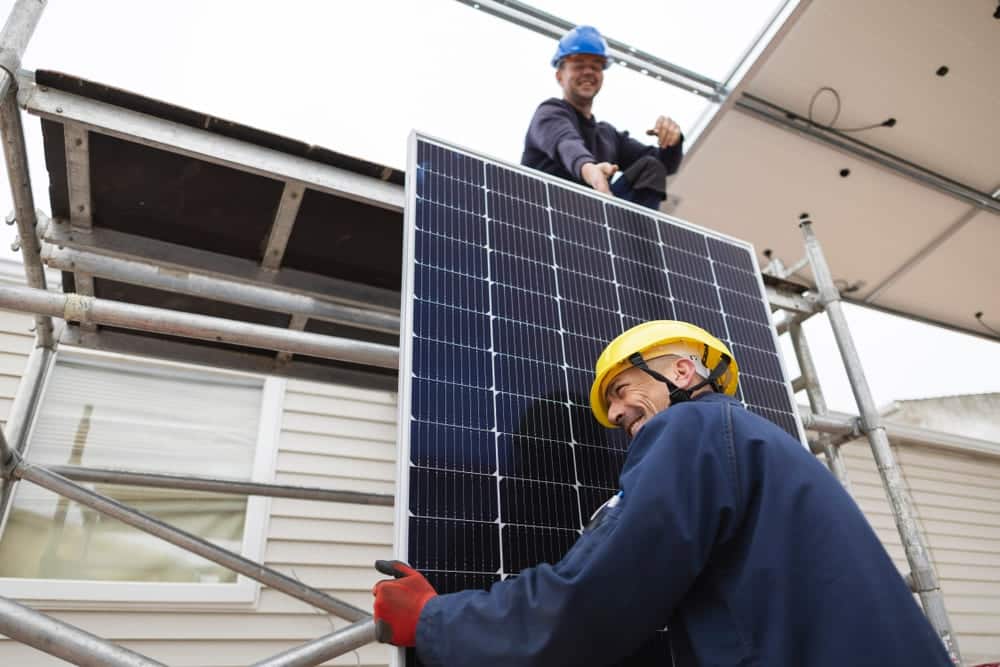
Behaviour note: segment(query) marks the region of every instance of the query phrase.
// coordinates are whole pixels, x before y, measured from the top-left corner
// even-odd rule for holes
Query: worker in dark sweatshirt
[[[594,27],[578,26],[566,34],[560,41],[552,63],[556,70],[556,78],[563,91],[563,99],[551,98],[539,104],[528,129],[521,164],[569,180],[588,185],[598,191],[656,209],[666,197],[666,177],[678,170],[683,154],[683,136],[677,123],[665,116],[659,116],[647,134],[656,137],[657,145],[643,144],[606,122],[596,120],[592,112],[593,101],[602,87],[604,71],[610,64],[605,40]],[[612,177],[620,170],[621,176],[612,182]]]

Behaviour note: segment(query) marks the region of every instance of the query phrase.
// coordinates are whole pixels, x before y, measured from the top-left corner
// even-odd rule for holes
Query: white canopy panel
[[[670,185],[676,215],[752,241],[759,250],[770,248],[788,265],[803,255],[796,218],[805,211],[812,216],[836,277],[842,280],[847,298],[982,335],[992,335],[975,317],[981,311],[985,324],[1000,330],[1000,269],[991,257],[1000,243],[1000,215],[979,208],[931,186],[817,140],[731,109],[702,141]],[[973,0],[961,3],[896,0],[878,2],[814,0],[745,88],[746,92],[806,118],[813,93],[825,85],[837,90],[843,106],[834,128],[854,128],[895,118],[898,124],[849,135],[976,191],[993,194],[1000,185],[1000,135],[995,126],[1000,113],[1000,90],[992,70],[1000,60],[1000,21],[992,17],[998,6],[993,0]],[[834,117],[834,96],[825,92],[816,99],[813,121],[825,125]]]

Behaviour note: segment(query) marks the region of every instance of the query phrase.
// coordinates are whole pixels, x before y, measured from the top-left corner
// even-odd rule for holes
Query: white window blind
[[[60,354],[47,384],[31,436],[27,457],[31,462],[244,479],[252,479],[262,410],[262,379],[163,365],[131,359],[88,358],[82,355]],[[235,583],[235,573],[24,481],[17,486],[15,497],[0,543],[0,577],[15,578],[133,582]],[[247,498],[179,490],[96,484],[90,488],[233,551],[240,552],[246,523]]]

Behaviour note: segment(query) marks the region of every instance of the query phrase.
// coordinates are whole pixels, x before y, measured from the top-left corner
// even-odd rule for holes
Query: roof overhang
[[[386,167],[60,73],[40,71],[20,82],[19,102],[42,121],[52,220],[41,226],[43,259],[63,271],[63,290],[113,300],[398,346],[398,316],[402,247],[403,173]],[[209,341],[182,340],[175,337],[86,324],[68,333],[76,342],[98,348],[150,354],[245,369],[395,388],[395,371]]]
[[[985,337],[996,337],[987,327],[1000,330],[1000,268],[993,256],[1000,245],[1000,135],[995,129],[1000,100],[993,70],[1000,59],[1000,22],[993,18],[995,2],[925,3],[916,8],[903,0],[878,3],[811,3],[745,85],[745,91],[702,140],[670,187],[677,201],[673,214],[751,241],[761,251],[769,249],[789,266],[803,255],[798,216],[808,212],[846,300]],[[833,115],[833,97],[828,91],[815,99],[813,123],[808,121],[810,100],[824,86],[837,89],[842,105],[836,128],[854,128],[896,118],[895,126],[845,133],[823,128]],[[807,267],[797,277],[812,280]],[[945,77],[936,73],[943,65],[949,69]]]

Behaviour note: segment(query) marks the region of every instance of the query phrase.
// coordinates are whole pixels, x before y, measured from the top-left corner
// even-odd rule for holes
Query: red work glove
[[[391,561],[377,560],[374,565],[378,571],[396,577],[396,579],[381,580],[373,586],[374,604],[374,617],[378,626],[377,632],[379,641],[405,647],[415,647],[416,629],[421,611],[428,600],[438,594],[422,574],[400,561]]]

